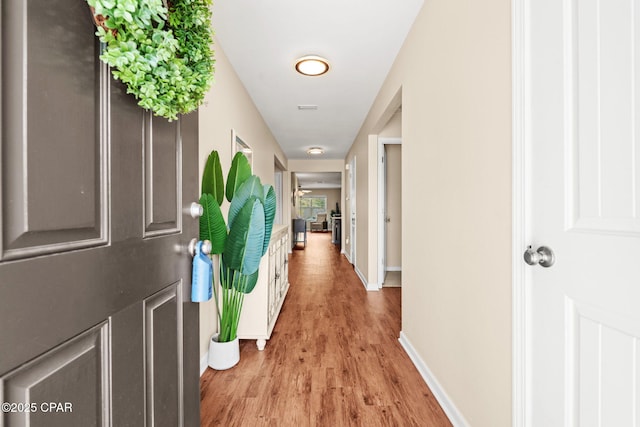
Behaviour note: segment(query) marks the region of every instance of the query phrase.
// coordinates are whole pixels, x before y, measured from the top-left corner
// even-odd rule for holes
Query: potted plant
[[[220,288],[215,283],[215,276],[212,276],[213,294],[217,305],[218,333],[212,337],[209,355],[209,366],[215,369],[227,369],[235,365],[239,360],[239,350],[237,330],[245,295],[251,292],[257,284],[260,260],[268,248],[272,230],[276,207],[276,196],[272,185],[262,185],[259,177],[252,175],[251,168],[246,157],[240,152],[236,153],[229,170],[225,188],[218,152],[214,150],[208,157],[202,177],[202,195],[199,202],[203,207],[203,214],[200,218],[200,240],[210,240],[212,245],[211,255],[219,254],[219,276]],[[225,195],[230,204],[226,222],[220,208]],[[229,347],[232,354],[228,357],[221,355],[218,344]]]

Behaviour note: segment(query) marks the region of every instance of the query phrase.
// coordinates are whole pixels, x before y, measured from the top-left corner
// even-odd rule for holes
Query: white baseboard
[[[456,427],[469,427],[470,425],[455,405],[426,364],[419,355],[405,334],[401,330],[399,341],[435,397],[452,424]]]
[[[200,376],[202,376],[206,370],[208,366],[208,352],[202,356],[202,357],[200,361]]]
[[[379,291],[379,287],[377,283],[368,283],[361,271],[359,270],[357,266],[354,266],[354,270],[360,279],[364,286],[367,291]]]
[[[387,266],[386,269],[386,271],[402,271],[402,270],[401,266]]]
[[[349,263],[353,264],[353,263],[348,253],[343,250],[341,252],[349,262]]]

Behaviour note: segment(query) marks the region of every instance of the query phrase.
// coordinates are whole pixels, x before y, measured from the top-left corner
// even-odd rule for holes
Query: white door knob
[[[203,206],[196,202],[192,202],[190,206],[190,214],[194,219],[198,218],[202,216],[204,212]]]
[[[188,245],[188,252],[193,258],[196,254],[196,249],[198,241],[196,238],[192,238]],[[210,254],[212,249],[212,245],[210,241],[208,240],[204,240],[202,244],[201,249],[204,254]]]

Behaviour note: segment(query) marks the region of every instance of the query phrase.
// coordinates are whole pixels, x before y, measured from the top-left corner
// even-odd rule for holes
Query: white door
[[[640,132],[640,97],[640,3],[636,0],[529,0],[529,61],[527,71],[530,84],[525,103],[529,108],[526,124],[531,170],[529,185],[531,197],[526,223],[529,242],[534,250],[545,245],[555,252],[555,264],[548,269],[538,265],[527,267],[529,278],[527,292],[530,314],[529,391],[528,424],[534,426],[640,426],[640,152],[637,136]]]
[[[383,288],[386,275],[387,227],[387,185],[386,150],[384,142],[379,140],[378,153],[379,160],[378,169],[378,198],[379,204],[378,208],[379,212],[378,225],[378,276],[379,287]]]
[[[385,267],[386,271],[400,271],[402,263],[402,255],[401,250],[402,242],[401,238],[402,230],[402,213],[401,208],[402,204],[401,191],[401,144],[388,144],[384,146],[386,151],[385,164],[385,178],[386,182],[385,191],[385,231],[386,235],[385,240]]]
[[[349,194],[351,223],[350,228],[350,240],[349,244],[351,264],[356,265],[356,195],[356,157],[354,156],[350,164],[349,177]]]
[[[378,169],[378,200],[379,204],[378,231],[378,280],[381,288],[388,285],[385,283],[387,271],[401,271],[401,236],[402,232],[401,217],[401,138],[380,138],[378,149],[379,160]],[[398,286],[397,281],[392,281],[391,286]]]

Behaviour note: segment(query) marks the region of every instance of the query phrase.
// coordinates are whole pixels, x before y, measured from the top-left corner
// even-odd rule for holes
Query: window
[[[315,220],[318,213],[327,213],[327,196],[302,196],[300,199],[300,217],[306,220]]]

